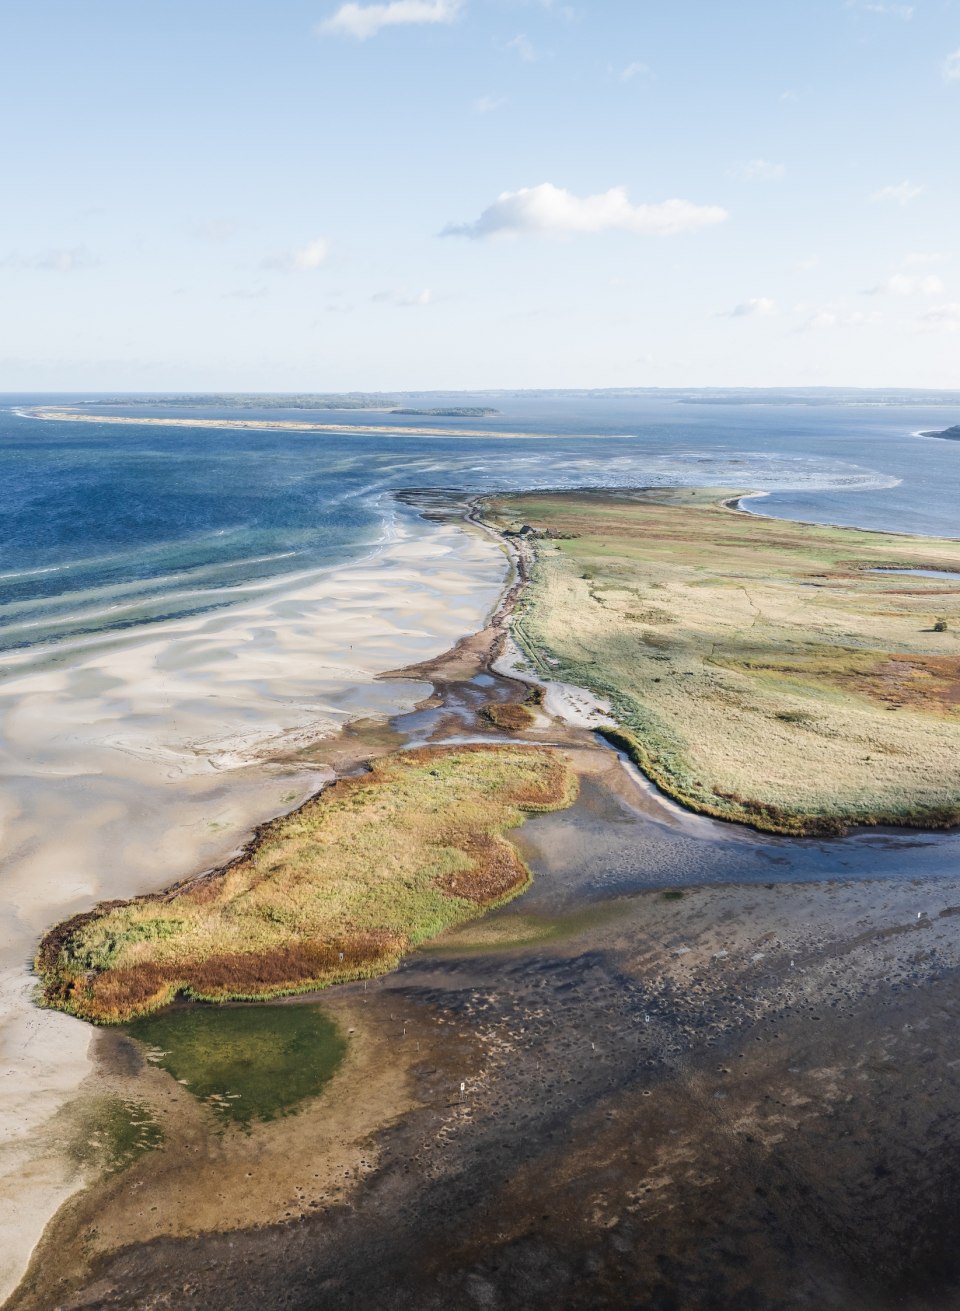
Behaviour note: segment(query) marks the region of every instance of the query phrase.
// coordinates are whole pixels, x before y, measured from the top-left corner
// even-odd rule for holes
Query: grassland
[[[803,834],[834,832],[852,824],[887,823],[939,827],[960,823],[960,581],[872,571],[897,568],[960,571],[960,542],[806,525],[736,512],[722,503],[735,493],[714,491],[542,494],[496,499],[486,509],[492,524],[515,532],[523,523],[538,530],[530,581],[515,617],[515,634],[544,673],[588,688],[609,699],[621,730],[611,735],[664,791],[697,811],[776,832]]]
[[[58,926],[44,938],[36,959],[45,1003],[99,1023],[119,1022],[154,1011],[180,994],[213,1001],[276,996],[385,972],[410,948],[511,898],[526,885],[530,874],[504,833],[522,822],[525,812],[563,808],[573,800],[577,782],[565,755],[546,748],[500,745],[426,749],[399,753],[377,761],[366,775],[342,780],[291,815],[265,826],[245,857],[214,874],[162,894],[103,904]]]

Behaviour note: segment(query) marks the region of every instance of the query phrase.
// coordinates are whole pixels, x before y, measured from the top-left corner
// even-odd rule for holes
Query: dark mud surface
[[[139,1244],[100,1263],[82,1288],[55,1304],[69,1307],[333,1308],[360,1307],[941,1308],[960,1306],[960,1249],[955,1240],[960,1198],[960,1061],[957,927],[960,886],[952,882],[889,896],[870,885],[707,890],[671,900],[652,892],[625,899],[613,918],[554,945],[413,960],[377,986],[369,1016],[406,1045],[425,1039],[432,1059],[414,1066],[419,1107],[382,1135],[381,1166],[345,1204],[250,1232]],[[434,1040],[445,1031],[467,1041],[472,1061],[461,1044]],[[931,910],[916,921],[918,895]]]
[[[143,1235],[111,1245],[96,1237],[96,1190],[53,1224],[10,1311],[190,1308],[206,1311],[421,1309],[647,1308],[657,1311],[947,1311],[960,1304],[960,834],[868,832],[829,842],[770,838],[691,816],[660,799],[589,733],[542,720],[530,739],[566,742],[584,775],[577,807],[527,823],[517,840],[536,877],[528,894],[481,921],[450,934],[385,978],[323,997],[369,1038],[379,1068],[406,1088],[404,1107],[372,1130],[364,1148],[363,1170],[340,1193],[298,1191],[285,1213],[227,1231],[194,1233],[167,1217],[166,1232],[151,1239],[149,1162],[112,1189]],[[388,736],[430,741],[454,734],[491,735],[475,712],[488,699],[519,699],[523,686],[489,672],[484,644],[473,642],[454,663],[429,671],[435,695]],[[211,1188],[202,1151],[191,1147],[173,1193],[188,1212]],[[325,1100],[350,1096],[348,1083],[334,1084],[310,1114],[290,1118],[322,1138]]]

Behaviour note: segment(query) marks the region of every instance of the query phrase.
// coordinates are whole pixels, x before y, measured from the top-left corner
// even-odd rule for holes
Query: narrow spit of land
[[[783,834],[835,833],[850,825],[884,824],[947,827],[960,823],[960,582],[960,542],[812,525],[738,512],[734,492],[659,489],[640,492],[537,494],[499,498],[488,503],[488,521],[529,547],[530,581],[515,622],[515,634],[543,674],[585,687],[607,699],[621,728],[610,735],[667,794],[702,813]]]
[[[314,421],[214,418],[195,418],[128,416],[96,414],[58,407],[34,407],[20,412],[23,417],[41,420],[116,425],[204,428],[232,430],[248,429],[341,434],[361,434],[498,439],[520,439],[538,441],[559,439],[554,434],[488,429],[473,429],[381,424],[351,424]]]

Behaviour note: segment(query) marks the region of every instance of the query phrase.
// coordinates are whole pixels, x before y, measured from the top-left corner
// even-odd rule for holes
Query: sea
[[[400,488],[446,488],[469,492],[547,488],[677,485],[719,486],[765,493],[748,506],[777,517],[960,537],[960,444],[916,435],[960,422],[960,393],[689,391],[515,392],[393,394],[389,402],[408,409],[490,408],[493,417],[401,415],[383,410],[315,410],[222,398],[192,406],[152,397],[109,397],[110,405],[91,405],[91,396],[0,395],[0,677],[4,652],[69,652],[71,645],[117,629],[135,629],[238,604],[313,571],[329,571],[376,551],[414,512],[392,495]],[[139,418],[236,418],[264,425],[244,430],[41,421],[27,416],[31,406],[78,404],[88,412]],[[277,419],[345,423],[406,431],[328,434],[270,428]],[[474,437],[411,430],[479,430],[521,436]]]

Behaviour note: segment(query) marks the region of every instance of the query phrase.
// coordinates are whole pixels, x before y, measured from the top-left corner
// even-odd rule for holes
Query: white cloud
[[[871,202],[894,202],[902,206],[908,205],[926,190],[925,186],[912,183],[908,179],[897,184],[885,186],[870,194],[869,198]]]
[[[383,27],[414,24],[450,23],[456,20],[463,8],[463,0],[390,0],[390,3],[362,5],[357,3],[345,3],[329,18],[319,25],[317,32],[351,36],[360,41],[376,35]]]
[[[264,268],[286,271],[313,271],[321,267],[329,257],[329,243],[324,237],[317,237],[307,242],[303,246],[281,254],[269,257],[261,262]]]
[[[325,238],[319,237],[308,242],[302,247],[294,251],[292,255],[292,263],[296,269],[304,271],[317,269],[327,260],[329,253],[329,245]]]
[[[756,158],[738,166],[733,172],[735,176],[748,180],[780,180],[786,175],[786,166],[781,163],[774,163],[760,158]]]
[[[14,253],[0,259],[0,267],[41,270],[49,272],[68,273],[98,266],[102,261],[84,246],[63,248],[49,248],[35,254],[24,256]]]
[[[797,261],[796,269],[803,272],[810,271],[818,267],[820,261],[820,257],[814,254]]]
[[[645,63],[641,61],[633,61],[623,68],[619,75],[621,81],[628,82],[638,76],[646,77],[652,75],[652,69]]]
[[[776,303],[773,299],[766,297],[754,297],[737,305],[723,317],[741,318],[746,317],[767,317],[775,313],[777,308]]]
[[[374,294],[371,299],[378,303],[387,303],[402,308],[420,308],[428,306],[433,302],[433,292],[427,288],[413,295],[393,290],[387,290]]]
[[[904,257],[903,264],[912,267],[940,263],[943,259],[943,255],[938,252],[910,252]]]
[[[889,15],[901,18],[905,21],[911,20],[916,8],[912,5],[893,3],[886,3],[881,0],[846,0],[845,8],[853,9],[863,12]]]
[[[507,104],[507,98],[503,96],[491,95],[486,95],[474,100],[472,107],[474,112],[482,114],[493,112],[501,108]]]
[[[960,80],[960,47],[948,56],[944,62],[942,71],[944,79],[949,82]]]
[[[530,235],[561,237],[607,231],[623,231],[643,235],[667,235],[694,230],[721,222],[729,216],[720,206],[703,206],[676,198],[653,204],[631,204],[624,187],[615,187],[603,193],[581,198],[548,182],[514,192],[503,192],[474,222],[447,225],[441,236],[465,236],[473,239]]]
[[[507,43],[507,49],[515,50],[523,62],[537,62],[540,57],[539,53],[527,37],[523,34],[519,34]]]
[[[918,326],[921,331],[932,331],[944,333],[960,333],[960,303],[954,302],[941,304],[929,310],[921,316],[918,322]]]
[[[896,272],[882,283],[865,291],[867,295],[890,294],[903,297],[920,296],[933,296],[943,294],[944,288],[940,278],[934,275],[918,277]]]
[[[805,330],[827,330],[839,327],[862,327],[882,321],[882,316],[878,313],[865,314],[861,312],[842,313],[832,310],[823,310],[813,315],[803,326]]]

